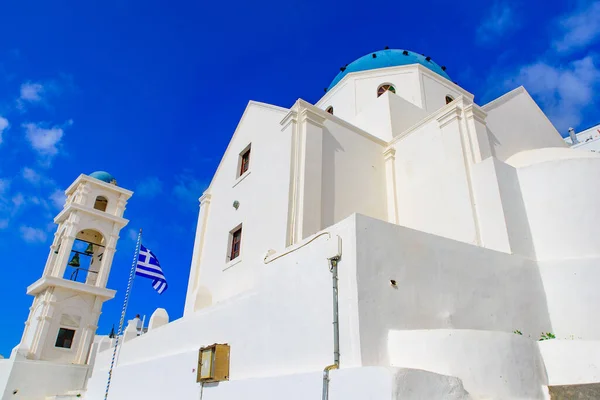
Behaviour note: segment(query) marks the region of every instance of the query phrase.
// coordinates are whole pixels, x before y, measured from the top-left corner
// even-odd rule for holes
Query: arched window
[[[446,104],[452,103],[451,102],[455,99],[452,96],[448,95],[447,94],[445,98]]]
[[[383,84],[379,86],[377,92],[377,97],[379,97],[388,90],[393,93],[396,93],[395,87],[393,85],[389,84]]]
[[[101,211],[106,211],[108,201],[105,197],[101,196],[97,196],[95,201],[94,208]]]
[[[334,114],[334,110],[332,106],[328,106],[330,107],[327,107],[326,112],[333,115]]]

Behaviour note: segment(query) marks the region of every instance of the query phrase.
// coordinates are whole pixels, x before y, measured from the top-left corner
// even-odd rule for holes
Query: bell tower
[[[95,172],[89,175],[81,174],[66,191],[67,198],[64,208],[54,219],[57,228],[42,277],[27,288],[27,294],[34,296],[33,302],[21,341],[16,351],[27,359],[85,365],[95,334],[103,303],[114,297],[116,292],[106,287],[120,231],[128,222],[123,216],[127,202],[134,192],[118,187],[113,176],[105,172]]]

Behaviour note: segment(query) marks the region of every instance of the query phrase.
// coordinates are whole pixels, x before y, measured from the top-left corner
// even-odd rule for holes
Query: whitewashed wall
[[[494,155],[499,159],[504,161],[516,153],[527,150],[548,147],[567,147],[562,138],[548,119],[522,86],[482,107],[487,114],[487,124]]]
[[[369,138],[360,135],[350,129],[339,124],[332,120],[328,120],[324,123],[322,161],[323,168],[322,175],[322,229],[330,226],[340,221],[354,213],[359,213],[381,219],[386,219],[386,180],[383,159],[384,145]],[[311,164],[311,155],[307,153],[307,162]]]
[[[253,287],[260,278],[260,272],[252,266],[261,261],[267,249],[284,247],[286,237],[290,171],[290,138],[282,134],[280,122],[287,111],[258,103],[250,103],[231,141],[208,191],[211,195],[211,201],[209,206],[205,240],[199,265],[192,265],[192,269],[197,269],[197,277],[205,287],[210,288],[213,303],[232,296]],[[229,233],[242,223],[242,234],[241,256],[229,263],[228,259]],[[237,179],[240,153],[251,143],[250,169],[242,179]],[[233,206],[234,201],[240,202],[237,211]]]

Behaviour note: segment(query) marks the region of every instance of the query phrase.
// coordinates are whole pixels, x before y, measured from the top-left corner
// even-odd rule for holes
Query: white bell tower
[[[35,296],[17,352],[29,359],[71,364],[86,365],[95,334],[102,306],[105,301],[113,298],[116,292],[106,287],[120,231],[128,222],[123,216],[127,202],[133,192],[117,186],[113,177],[105,172],[95,172],[89,175],[80,175],[66,191],[67,199],[63,210],[55,217],[54,222],[58,225],[45,268],[41,278],[28,287],[27,294]]]

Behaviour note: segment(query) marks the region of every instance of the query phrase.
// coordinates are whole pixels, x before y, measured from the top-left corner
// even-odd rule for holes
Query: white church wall
[[[462,91],[457,90],[458,87],[451,85],[441,78],[439,78],[432,73],[420,72],[420,78],[422,81],[423,103],[423,109],[429,114],[438,110],[446,105],[446,96],[451,96],[454,100],[461,94],[463,94],[472,101],[473,96]]]
[[[322,159],[322,221],[321,226],[325,228],[334,224],[354,213],[360,213],[380,219],[386,219],[385,173],[383,155],[384,145],[364,137],[341,125],[332,120],[327,120],[324,125]],[[310,157],[307,153],[307,163],[311,163]]]
[[[554,127],[522,86],[481,107],[487,114],[486,122],[488,127],[493,154],[503,162],[514,154],[526,150],[548,147],[568,147]]]
[[[357,263],[358,299],[362,359],[364,365],[384,365],[388,363],[386,343],[389,330],[437,329],[473,329],[510,332],[518,330],[536,337],[552,329],[548,315],[543,284],[535,262],[519,256],[498,252],[421,232],[363,216],[357,215]],[[391,284],[391,280],[396,280],[396,287]]]
[[[329,106],[333,107],[333,115],[334,115],[347,121],[351,121],[356,114],[356,99],[354,94],[355,86],[354,80],[350,79],[340,83],[333,89],[325,94],[321,100],[315,104],[318,107],[323,110],[326,110]]]
[[[538,260],[550,260],[570,258],[598,257],[600,253],[596,238],[600,237],[600,225],[597,221],[600,217],[600,210],[597,206],[597,200],[600,195],[600,186],[589,183],[589,177],[600,173],[600,157],[584,158],[565,159],[540,163],[517,169],[536,253]]]
[[[40,361],[24,360],[15,360],[12,365],[10,376],[3,394],[2,400],[17,399],[22,399],[33,400],[44,399],[48,396],[61,395],[71,390],[80,389],[84,387],[88,368],[87,366],[64,364]],[[12,393],[17,390],[16,394]]]
[[[518,178],[517,170],[513,167],[504,163],[493,157],[489,157],[483,161],[472,166],[472,173],[474,194],[482,246],[488,248],[505,252],[519,254],[534,259],[535,253],[525,207]]]
[[[351,121],[353,124],[379,138],[388,142],[394,137],[418,122],[427,116],[426,111],[418,107],[399,96],[389,91],[388,91],[376,99]]]
[[[255,291],[244,293],[175,321],[123,344],[119,355],[118,366],[113,373],[115,400],[120,399],[122,389],[130,395],[132,389],[118,388],[121,384],[137,388],[138,398],[153,399],[166,398],[155,395],[166,389],[158,387],[167,382],[180,397],[172,398],[192,398],[198,394],[193,369],[197,368],[198,348],[214,343],[227,343],[231,346],[230,367],[230,380],[235,381],[253,378],[313,372],[319,371],[333,362],[332,306],[332,279],[326,257],[330,256],[326,235],[318,238],[309,245],[292,252],[266,265],[261,262],[250,266],[256,270],[264,270],[263,279]],[[348,310],[340,311],[340,318],[345,325],[341,340],[342,357],[347,365],[357,365],[361,361],[352,351],[359,352],[357,333],[359,328],[348,326]],[[104,351],[97,355],[95,368],[89,384],[88,399],[98,399],[102,392],[113,351]],[[342,236],[344,249],[349,251],[348,260],[352,260],[354,237],[354,219],[348,218],[329,230]],[[340,279],[340,296],[350,296],[352,291],[347,285],[348,279]]]
[[[211,202],[208,214],[205,239],[200,264],[191,267],[198,270],[197,275],[211,291],[213,302],[221,301],[251,288],[256,284],[259,272],[252,266],[261,260],[267,249],[284,246],[286,236],[290,171],[290,151],[281,151],[290,148],[291,138],[286,135],[282,135],[280,121],[285,114],[285,110],[256,103],[250,103],[240,123],[208,191],[211,195]],[[242,226],[241,256],[229,262],[229,240],[230,232],[241,224]],[[250,166],[248,171],[239,179],[240,153],[251,144]],[[240,202],[237,211],[233,205],[234,201]]]
[[[566,340],[553,339],[538,342],[539,348],[543,357],[549,385],[569,385],[595,383],[600,382],[600,341],[570,340]]]
[[[391,331],[388,342],[391,366],[422,369],[445,375],[455,376],[461,379],[466,390],[475,398],[514,399],[546,399],[547,389],[543,387],[547,384],[543,362],[536,342],[526,337],[511,333],[470,330],[431,329],[425,330]]]
[[[416,66],[400,66],[402,67],[384,68],[357,74],[351,78],[355,80],[355,86],[356,108],[355,115],[360,113],[372,104],[377,97],[377,91],[380,85],[385,84],[392,84],[395,88],[397,95],[418,107],[423,108],[423,102],[419,78],[419,73]]]
[[[561,260],[539,262],[541,276],[544,284],[552,327],[552,331],[559,339],[567,339],[600,340],[600,321],[597,317],[600,300],[600,292],[597,287],[600,280],[600,257],[586,257],[584,258],[572,258]]]
[[[10,359],[0,359],[0,399],[4,399],[4,395],[6,391],[10,391],[11,396],[13,389],[9,386],[7,386],[14,361]],[[1,391],[4,389],[4,392]]]
[[[433,118],[395,142],[392,146],[396,151],[395,157],[396,179],[397,185],[398,223],[411,228],[467,242],[476,242],[476,236],[473,219],[472,203],[467,186],[467,179],[458,126],[445,126],[453,132],[440,131],[438,120]]]

